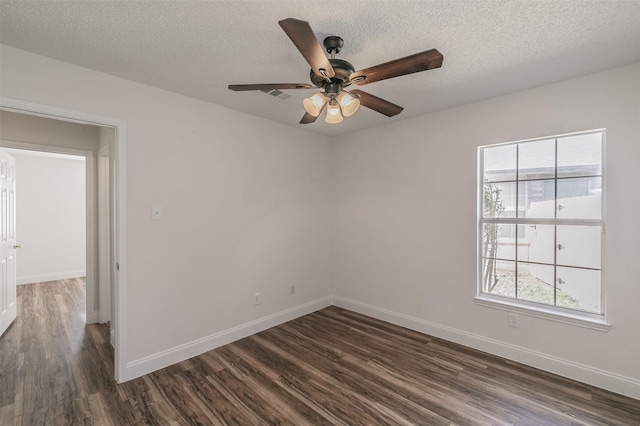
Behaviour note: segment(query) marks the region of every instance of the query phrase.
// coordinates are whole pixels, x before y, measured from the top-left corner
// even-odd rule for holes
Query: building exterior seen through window
[[[604,129],[568,135],[489,146],[479,148],[479,289],[480,296],[518,302],[525,306],[544,306],[552,309],[603,315],[602,244],[604,225]]]

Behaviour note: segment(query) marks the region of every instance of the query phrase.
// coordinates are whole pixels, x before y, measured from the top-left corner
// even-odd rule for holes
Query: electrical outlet
[[[152,205],[151,212],[151,216],[152,220],[158,220],[162,219],[162,206],[158,205]]]
[[[515,313],[509,313],[508,316],[508,324],[510,327],[519,328],[519,315]]]
[[[257,306],[258,305],[260,305],[260,293],[255,293],[254,296],[254,302],[253,304]]]
[[[295,285],[291,285],[289,290],[289,294],[292,295],[294,295],[296,290]]]

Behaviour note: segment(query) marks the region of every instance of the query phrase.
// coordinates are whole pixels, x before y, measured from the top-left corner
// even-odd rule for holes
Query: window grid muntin
[[[478,255],[478,293],[489,297],[502,299],[525,306],[546,306],[558,311],[568,311],[577,312],[583,317],[601,318],[605,316],[605,286],[603,273],[604,265],[605,196],[605,129],[596,130],[506,143],[480,147],[479,164],[479,200],[478,253],[482,253],[483,241],[482,237],[484,224],[489,223],[515,225],[515,259],[514,276],[515,297],[504,296],[484,291],[483,272],[486,257]],[[547,303],[527,300],[518,298],[518,236],[520,224],[545,224],[554,225],[554,264],[539,263],[543,265],[553,266],[554,274],[553,281],[553,306]],[[520,206],[516,204],[515,213],[516,218],[484,217],[484,198],[485,184],[508,183],[515,183],[516,203],[519,201],[520,182],[534,181],[554,180],[554,218],[528,218],[520,216]],[[561,264],[557,264],[557,228],[560,225],[598,226],[601,232],[600,245],[600,268],[581,267]],[[561,306],[557,302],[557,267],[600,271],[600,312]],[[600,202],[600,219],[580,219],[558,218],[558,181],[577,178],[600,178],[601,197]],[[600,174],[582,174],[558,177],[558,140],[568,136],[588,135],[586,134],[600,134]],[[554,163],[554,178],[538,177],[530,179],[520,179],[519,162],[519,144],[554,139],[555,158]],[[516,158],[515,179],[493,180],[485,181],[484,158],[485,149],[506,145],[516,145]],[[512,260],[495,257],[495,261],[502,261],[511,262]],[[538,264],[538,262],[523,262],[530,264]]]
[[[557,262],[557,224],[554,224],[554,239],[553,243],[554,251],[554,263],[550,263],[518,260],[518,245],[516,242],[515,249],[516,253],[514,259],[510,259],[501,257],[494,257],[494,261],[499,261],[513,263],[514,267],[514,297],[504,296],[499,294],[483,291],[483,283],[480,277],[480,293],[482,294],[518,302],[525,301],[531,304],[537,304],[564,310],[588,314],[604,315],[604,292],[602,274],[602,259],[600,268],[570,265]],[[557,271],[558,267],[563,268],[569,268],[579,270],[599,271],[601,273],[600,282],[600,313],[585,309],[580,309],[563,306],[559,306],[557,301],[558,281]],[[519,286],[518,279],[518,271],[520,263],[527,264],[548,266],[553,267],[553,304],[543,302],[524,299],[518,297]],[[483,271],[483,264],[487,257],[482,256],[480,264],[481,271]],[[601,223],[588,226],[598,226],[603,230]],[[492,221],[495,223],[508,223],[503,221]],[[508,224],[517,224],[514,222],[509,222]],[[518,231],[516,225],[516,236]]]

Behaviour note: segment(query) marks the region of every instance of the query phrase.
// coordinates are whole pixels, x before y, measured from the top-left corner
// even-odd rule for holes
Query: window
[[[543,308],[547,311],[595,318],[604,316],[602,273],[602,239],[604,227],[604,161],[604,130],[541,139],[479,147],[479,274],[478,295],[486,300],[504,301],[522,308]]]

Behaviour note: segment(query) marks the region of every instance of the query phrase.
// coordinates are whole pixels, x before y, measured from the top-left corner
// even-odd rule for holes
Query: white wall
[[[10,153],[16,160],[16,181],[17,241],[23,248],[17,252],[17,284],[23,284],[86,276],[86,218],[85,160],[83,156],[73,159],[30,154],[24,150],[22,155],[12,149]]]
[[[601,386],[618,386],[618,390],[640,398],[640,265],[640,220],[640,191],[636,188],[640,178],[640,64],[613,70],[460,107],[337,138],[331,142],[335,193],[334,243],[333,250],[334,292],[344,305],[490,351],[586,380],[598,381]],[[607,291],[606,316],[613,326],[607,333],[528,316],[520,316],[520,329],[508,327],[506,312],[475,304],[476,276],[477,146],[565,133],[596,128],[607,128],[607,219],[604,276]]]
[[[125,120],[127,124],[127,215],[128,233],[127,340],[126,359],[130,369],[150,361],[156,368],[169,358],[163,358],[166,351],[223,334],[229,330],[326,297],[330,292],[329,220],[330,166],[327,138],[277,124],[214,105],[85,69],[5,46],[0,46],[0,95],[46,105]],[[151,207],[154,203],[163,206],[164,218],[159,221],[151,221]],[[262,304],[253,306],[253,295],[256,291],[262,294]],[[293,283],[297,286],[295,295],[289,296],[289,287]]]

